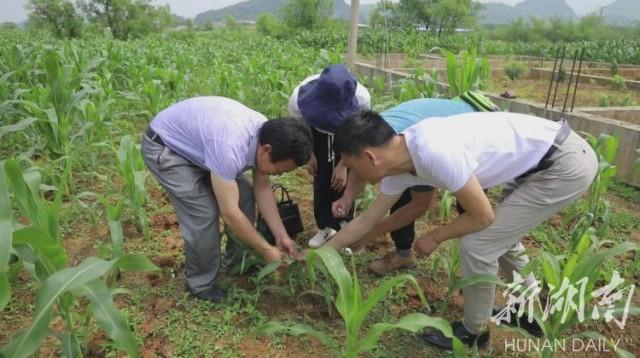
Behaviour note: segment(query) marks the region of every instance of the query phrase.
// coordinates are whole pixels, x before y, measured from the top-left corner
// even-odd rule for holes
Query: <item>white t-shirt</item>
[[[474,112],[447,117],[435,118],[417,123],[402,132],[417,175],[405,174],[382,178],[381,191],[388,195],[398,195],[408,188],[417,185],[428,185],[456,192],[466,184],[472,174],[476,175],[483,188],[488,188],[502,184],[515,178],[537,165],[552,144],[560,128],[560,124],[543,118],[522,114],[502,112]]]
[[[298,100],[298,94],[300,87],[313,80],[318,78],[321,74],[316,74],[306,78],[294,89],[289,101],[288,107],[290,116],[297,118],[302,119],[302,115],[297,104]],[[371,108],[371,103],[369,91],[362,85],[358,81],[355,95],[357,100],[359,109],[362,110],[367,110]]]

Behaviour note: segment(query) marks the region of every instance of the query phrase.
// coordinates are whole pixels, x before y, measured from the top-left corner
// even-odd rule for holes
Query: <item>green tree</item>
[[[474,26],[476,19],[475,15],[480,8],[480,4],[472,0],[440,0],[435,2],[433,8],[430,12],[438,25],[432,29],[440,36],[443,32],[448,33],[453,33],[456,28],[467,27]]]
[[[282,13],[284,21],[290,29],[312,29],[320,27],[331,15],[333,4],[333,0],[291,0],[282,7]]]
[[[471,27],[475,22],[475,14],[480,8],[480,4],[473,0],[400,0],[395,6],[385,3],[385,8],[391,8],[391,21],[393,26],[414,27],[422,27],[439,35],[443,33],[452,33],[456,28],[463,27]]]
[[[380,1],[371,13],[369,21],[370,25],[376,27],[397,27],[396,19],[395,15],[397,11],[397,4],[388,0],[380,0]]]
[[[79,37],[82,31],[83,20],[79,15],[71,2],[67,0],[29,0],[26,7],[29,12],[28,19],[29,24],[33,26],[48,28],[57,38]]]
[[[152,5],[149,0],[85,0],[81,2],[81,6],[91,21],[103,24],[104,26],[108,27],[113,37],[117,39],[126,40],[131,37],[138,37],[145,34],[159,31],[168,26],[172,23],[173,19],[168,6],[157,7]]]
[[[264,13],[259,15],[256,21],[256,30],[260,33],[267,36],[280,36],[284,31],[284,27],[282,23],[270,13]]]

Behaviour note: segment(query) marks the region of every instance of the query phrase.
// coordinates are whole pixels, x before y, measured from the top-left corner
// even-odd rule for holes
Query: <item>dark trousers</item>
[[[411,223],[403,227],[391,232],[391,236],[396,248],[400,250],[406,250],[411,249],[414,240],[415,234],[415,222],[411,222]],[[393,214],[394,212],[410,202],[412,201],[411,193],[411,189],[406,189],[402,194],[399,200],[394,204],[390,210],[390,213]]]
[[[323,133],[312,128],[313,136],[313,148],[317,163],[317,173],[314,179],[314,216],[319,230],[329,226],[335,230],[340,230],[340,221],[352,221],[354,212],[354,204],[351,205],[352,208],[346,217],[342,218],[335,218],[332,213],[332,203],[341,197],[343,193],[335,191],[331,187],[331,179],[334,167],[340,160],[340,154],[336,153],[333,147],[333,138],[327,134]],[[333,156],[332,160],[329,159]]]

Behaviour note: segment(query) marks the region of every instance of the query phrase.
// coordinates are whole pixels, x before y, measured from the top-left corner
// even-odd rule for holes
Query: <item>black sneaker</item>
[[[192,296],[199,299],[208,301],[215,304],[222,302],[226,297],[226,290],[223,289],[216,285],[215,285],[201,292],[195,293],[188,287],[185,288]]]
[[[452,328],[454,336],[460,340],[464,344],[470,347],[476,345],[480,348],[485,347],[489,342],[490,337],[489,330],[479,335],[475,335],[468,331],[460,321],[452,322]],[[453,350],[453,339],[445,336],[440,330],[432,330],[422,335],[421,337],[425,343],[445,349],[449,350]]]
[[[507,316],[501,318],[500,324],[505,324],[510,326],[519,327],[523,329],[533,336],[539,337],[543,337],[543,331],[535,319],[529,322],[528,317],[525,312],[521,317],[517,317],[517,313],[519,310],[519,305],[514,305],[511,312],[509,316],[508,315],[509,320],[506,320]],[[497,316],[503,311],[505,307],[495,305],[492,310],[492,316]]]

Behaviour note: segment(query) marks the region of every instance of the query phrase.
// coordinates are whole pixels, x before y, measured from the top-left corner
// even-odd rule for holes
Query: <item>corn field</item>
[[[253,32],[222,29],[211,32],[177,31],[124,42],[101,37],[94,39],[57,40],[35,32],[0,30],[0,312],[0,357],[59,356],[213,356],[376,357],[437,356],[443,353],[423,345],[415,333],[432,326],[452,335],[447,320],[461,315],[461,307],[454,302],[461,288],[485,280],[504,285],[498,278],[476,277],[461,279],[458,246],[453,244],[407,272],[381,281],[366,273],[366,265],[380,252],[348,257],[326,248],[309,252],[307,263],[290,263],[285,272],[270,264],[249,279],[228,277],[233,282],[228,306],[196,303],[184,293],[181,279],[184,258],[178,224],[168,199],[146,172],[138,147],[142,133],[154,115],[174,102],[191,97],[214,95],[235,99],[271,118],[287,115],[287,102],[294,87],[303,79],[329,65],[343,62],[344,36],[330,31],[302,32],[289,41],[260,36]],[[600,156],[600,174],[587,196],[551,222],[531,232],[533,261],[525,268],[547,286],[587,279],[588,293],[595,292],[615,276],[628,283],[640,283],[640,259],[638,252],[640,225],[638,191],[614,189],[615,153],[621,144],[612,136],[595,137],[585,134]],[[450,39],[434,42],[412,33],[392,38],[392,49],[424,52],[437,46],[455,53],[464,50],[460,65],[451,53],[448,79],[458,93],[470,88],[480,88],[490,68],[476,55],[523,53],[549,49],[551,44],[506,45],[502,43]],[[607,322],[552,315],[543,328],[547,339],[603,335],[620,337],[620,355],[640,353],[640,325],[636,293],[624,331]],[[376,111],[416,97],[447,97],[436,91],[437,72],[421,72],[387,90],[384,79],[374,78],[367,82]],[[311,178],[301,168],[273,180],[291,187],[292,195],[301,205],[306,226],[312,226],[313,216],[303,207],[311,205]],[[602,51],[620,62],[640,63],[638,40],[590,45],[589,58],[607,60]],[[454,219],[453,194],[441,192],[440,213],[435,209],[417,223],[416,233]],[[484,353],[465,349],[456,342],[454,356],[505,356],[500,342],[494,342]],[[362,53],[375,54],[383,35],[370,30],[361,34]],[[375,196],[375,186],[368,186],[358,205],[366,208]],[[522,337],[522,329],[500,331],[505,337]],[[537,305],[535,319],[545,314]],[[258,262],[249,257],[242,265]]]

